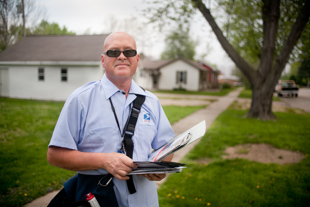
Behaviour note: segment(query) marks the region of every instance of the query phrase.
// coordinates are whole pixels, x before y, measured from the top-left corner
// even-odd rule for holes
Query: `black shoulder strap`
[[[136,96],[138,97],[134,100],[133,105],[131,112],[131,113],[125,133],[123,141],[124,147],[125,145],[126,155],[131,158],[132,158],[133,154],[133,150],[134,146],[132,139],[131,139],[134,134],[135,128],[141,108],[145,100],[145,96],[139,95]],[[132,194],[136,192],[136,191],[132,178],[132,176],[130,176],[130,178],[127,182],[128,189],[131,195]]]
[[[133,105],[127,127],[125,130],[124,139],[124,144],[127,156],[131,158],[132,158],[133,152],[133,143],[131,139],[134,134],[135,128],[137,121],[142,105],[143,104],[145,100],[145,96],[139,95],[136,96],[138,97],[134,100]]]

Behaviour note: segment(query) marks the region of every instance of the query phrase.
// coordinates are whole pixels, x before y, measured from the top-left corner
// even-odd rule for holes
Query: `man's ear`
[[[137,54],[137,62],[139,65],[140,56],[141,55]]]
[[[104,54],[101,54],[101,64],[103,68],[105,68],[104,65]]]

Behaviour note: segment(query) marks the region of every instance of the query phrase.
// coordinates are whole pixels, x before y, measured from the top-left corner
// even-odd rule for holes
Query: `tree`
[[[21,0],[0,0],[0,52],[4,50],[9,46],[13,45],[17,41],[24,36],[23,33],[23,23],[22,16],[18,10]],[[30,23],[34,24],[39,18],[42,14],[43,9],[36,7],[33,0],[24,0],[24,16],[25,24]],[[26,33],[30,31],[30,28],[26,29]]]
[[[308,23],[305,28],[302,34],[301,35],[300,40],[297,42],[296,47],[298,50],[298,56],[297,60],[298,62],[302,62],[303,60],[310,59],[310,37],[309,39],[310,33],[310,24]]]
[[[14,37],[14,30],[10,25],[11,24],[15,25],[18,21],[18,18],[15,2],[11,0],[1,0],[0,3],[0,12],[1,18],[0,27],[1,25],[0,32],[0,52],[4,50],[10,45],[12,44],[14,40],[13,35]],[[9,19],[11,23],[9,24]]]
[[[257,66],[253,65],[254,60],[242,56],[243,54],[237,51],[230,42],[218,25],[211,13],[202,0],[187,0],[179,1],[165,0],[162,4],[159,10],[152,16],[167,14],[168,18],[172,19],[168,11],[171,8],[177,7],[173,15],[177,13],[180,8],[189,7],[195,8],[202,14],[204,19],[208,22],[221,45],[228,55],[245,76],[251,85],[252,93],[252,100],[250,109],[246,115],[249,117],[259,118],[265,120],[274,119],[275,117],[272,111],[272,104],[273,90],[283,71],[285,66],[288,62],[291,53],[309,20],[310,12],[310,1],[304,0],[298,1],[294,1],[294,6],[287,9],[293,10],[297,17],[289,21],[293,23],[288,31],[280,33],[279,29],[284,21],[281,16],[280,8],[281,0],[271,0],[253,1],[256,8],[260,8],[260,13],[251,15],[250,19],[256,19],[258,15],[261,19],[254,21],[259,25],[261,25],[260,35],[253,35],[254,43],[252,43],[257,49],[252,51],[254,55],[249,57],[257,56],[258,61]],[[256,25],[249,25],[247,21],[249,17],[246,16],[236,21],[244,21],[244,26],[250,28]],[[187,8],[186,11],[190,11],[185,15],[179,12],[183,17],[194,14]],[[238,27],[241,31],[241,34],[246,33]],[[252,30],[252,34],[256,34],[256,31]],[[240,1],[244,3],[251,1]],[[282,2],[291,2],[288,0]],[[249,46],[250,40],[247,44]]]
[[[302,61],[301,65],[298,69],[298,72],[297,77],[298,81],[301,85],[306,86],[310,81],[310,59],[306,59]]]
[[[42,20],[41,23],[34,28],[33,31],[30,31],[30,34],[35,35],[75,35],[75,33],[67,30],[68,29],[64,26],[62,29],[57,23],[49,23],[45,20]]]
[[[236,51],[254,67],[259,62],[260,50],[263,41],[262,32],[263,25],[261,19],[261,11],[262,1],[235,1],[223,0],[219,2],[219,8],[223,9],[227,15],[227,20],[223,26],[227,38],[233,46]]]
[[[187,59],[194,60],[196,43],[190,38],[189,31],[185,31],[183,30],[181,25],[179,25],[178,30],[174,30],[167,36],[165,40],[166,44],[165,49],[162,53],[161,55],[161,59],[170,59],[183,58]]]

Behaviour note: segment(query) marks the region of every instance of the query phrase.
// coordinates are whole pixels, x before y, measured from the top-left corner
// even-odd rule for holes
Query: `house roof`
[[[219,75],[218,79],[221,80],[227,80],[240,81],[240,78],[236,76],[232,75],[226,75],[223,74]]]
[[[141,59],[140,58],[140,62],[145,70],[157,70],[170,63],[175,60],[155,60],[157,61]]]
[[[59,35],[55,36],[27,36],[20,40],[14,45],[8,48],[0,54],[0,61],[99,61],[101,55],[103,51],[103,43],[107,35]]]
[[[155,61],[149,60],[141,60],[141,63],[143,67],[143,69],[148,70],[158,70],[169,64],[170,64],[179,60],[183,61],[196,68],[200,70],[207,71],[212,71],[217,72],[214,68],[200,61],[194,61],[186,59],[173,59],[171,60],[159,60]]]

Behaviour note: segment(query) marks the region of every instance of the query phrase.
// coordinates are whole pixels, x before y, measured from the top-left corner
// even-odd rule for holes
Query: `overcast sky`
[[[145,19],[142,14],[142,10],[148,6],[145,2],[145,0],[87,0],[35,0],[36,4],[37,5],[43,8],[45,18],[50,22],[58,23],[61,27],[65,26],[69,31],[73,31],[77,34],[99,34],[108,33],[119,28],[121,23],[122,31],[128,32],[134,36],[137,41],[138,47],[138,52],[143,52],[154,59],[159,59],[160,55],[164,48],[164,42],[165,34],[159,33],[150,25],[143,25],[142,23]],[[191,34],[194,39],[199,41],[199,44],[196,49],[198,55],[202,55],[207,50],[207,56],[203,59],[210,64],[214,64],[222,72],[227,75],[229,75],[234,65],[222,49],[214,35],[210,31],[208,24],[204,21],[198,21],[197,25],[192,29]],[[137,29],[139,26],[144,28],[139,30]],[[132,21],[134,17],[136,20]]]

